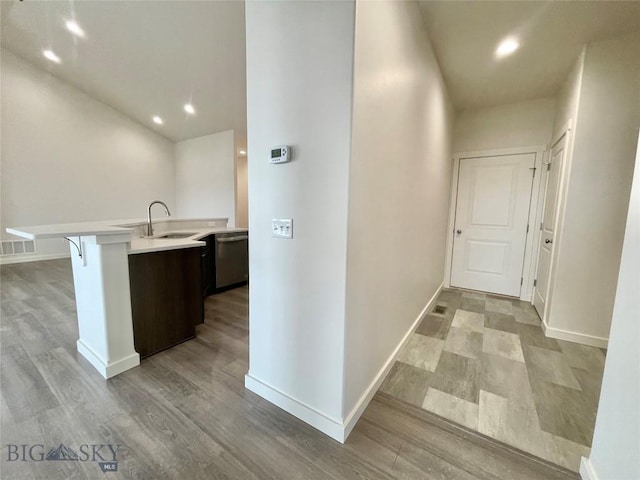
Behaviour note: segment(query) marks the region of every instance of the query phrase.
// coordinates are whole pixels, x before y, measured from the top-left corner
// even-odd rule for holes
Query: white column
[[[140,358],[134,347],[128,263],[128,243],[131,239],[131,235],[127,233],[81,237],[82,258],[74,245],[70,245],[72,260],[79,332],[77,349],[101,374],[105,378],[110,378],[138,365]]]

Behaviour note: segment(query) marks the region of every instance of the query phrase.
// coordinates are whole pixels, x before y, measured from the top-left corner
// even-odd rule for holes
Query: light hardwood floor
[[[550,465],[381,393],[376,395],[344,446],[339,444],[247,390],[242,386],[248,363],[248,289],[242,288],[207,298],[205,324],[198,328],[198,338],[146,359],[140,366],[106,382],[75,350],[77,336],[71,271],[69,259],[0,267],[1,316],[0,327],[1,354],[0,401],[1,428],[0,477],[4,479],[220,479],[476,479],[543,480],[579,478],[573,473]],[[96,461],[8,461],[10,445],[37,445],[35,455],[63,444],[79,453],[83,444],[123,445],[117,453],[118,472],[102,473]]]

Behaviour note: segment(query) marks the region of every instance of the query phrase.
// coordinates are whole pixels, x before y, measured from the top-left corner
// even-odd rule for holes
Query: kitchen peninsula
[[[134,346],[134,326],[132,312],[131,281],[136,279],[130,279],[130,255],[155,253],[197,248],[201,250],[208,245],[205,238],[219,234],[246,232],[244,228],[227,228],[227,218],[189,219],[168,218],[154,223],[154,236],[146,236],[147,220],[123,220],[8,228],[6,232],[32,240],[55,238],[66,238],[69,242],[73,271],[79,334],[77,349],[100,373],[104,378],[110,378],[138,365],[140,361],[140,354]],[[139,338],[135,344],[140,344]]]

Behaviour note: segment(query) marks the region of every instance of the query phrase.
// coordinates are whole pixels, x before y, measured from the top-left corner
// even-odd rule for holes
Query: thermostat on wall
[[[282,146],[273,147],[270,151],[270,163],[274,164],[285,163],[290,161],[290,150],[289,146],[284,145]]]

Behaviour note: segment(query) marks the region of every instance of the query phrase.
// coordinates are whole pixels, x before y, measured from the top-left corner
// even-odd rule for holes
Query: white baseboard
[[[31,262],[57,259],[68,258],[70,257],[70,253],[66,253],[62,254],[41,254],[43,255],[36,254],[14,255],[0,257],[0,265],[14,264],[19,263]]]
[[[128,356],[120,359],[114,362],[106,362],[91,348],[79,339],[77,342],[77,349],[80,354],[92,364],[105,379],[111,378],[140,364],[140,358],[139,354],[135,352]]]
[[[322,413],[310,406],[267,384],[254,377],[249,373],[245,375],[245,387],[260,396],[329,436],[342,443],[345,441],[344,428],[341,422]]]
[[[593,336],[585,334],[555,328],[548,325],[544,322],[542,322],[542,327],[544,332],[547,337],[568,341],[585,345],[601,348],[608,348],[608,339],[606,338]]]
[[[579,472],[583,480],[598,480],[598,477],[591,463],[589,458],[583,457],[581,459]]]
[[[415,320],[402,339],[367,388],[347,417],[342,421],[330,417],[302,402],[256,378],[249,372],[245,377],[245,387],[336,440],[343,443],[351,432],[362,414],[388,374],[400,352],[425,315],[429,312],[443,288],[442,283]]]
[[[443,288],[443,284],[441,284],[415,320],[402,339],[368,387],[362,395],[354,407],[344,420],[344,438],[346,439],[353,429],[362,414],[390,371],[402,349],[408,341],[411,335],[415,331],[426,314],[430,311]]]

